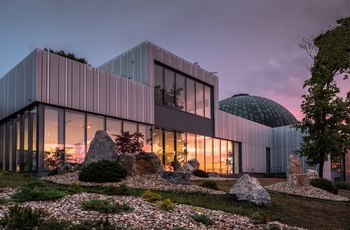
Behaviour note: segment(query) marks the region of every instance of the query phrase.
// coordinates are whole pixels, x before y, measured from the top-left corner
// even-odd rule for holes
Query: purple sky
[[[317,34],[335,24],[337,19],[350,16],[350,0],[344,0],[233,0],[173,0],[59,0],[12,0],[0,2],[0,77],[6,73],[32,51],[36,48],[50,48],[56,50],[62,49],[87,59],[92,66],[97,66],[126,51],[144,41],[148,40],[165,49],[191,62],[198,62],[201,67],[212,72],[218,72],[219,79],[220,101],[237,93],[247,93],[272,99],[290,110],[297,118],[301,118],[300,109],[303,82],[309,77],[306,67],[312,64],[311,59],[298,46],[304,37]],[[341,87],[349,92],[350,87],[348,82]]]

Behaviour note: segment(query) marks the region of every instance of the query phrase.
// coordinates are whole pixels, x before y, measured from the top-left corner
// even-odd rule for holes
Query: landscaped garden
[[[132,183],[137,184],[135,179],[128,179],[120,182],[99,184],[99,186],[83,186],[85,183],[71,183],[67,178],[74,177],[74,173],[65,174],[67,185],[62,185],[35,178],[25,174],[2,172],[0,178],[1,191],[0,198],[2,206],[0,214],[1,218],[0,224],[11,226],[11,229],[33,229],[36,225],[41,229],[149,229],[153,226],[159,229],[230,229],[226,226],[234,226],[240,229],[248,228],[252,229],[279,229],[278,225],[267,226],[262,224],[276,221],[291,226],[309,229],[348,229],[350,225],[349,213],[350,209],[350,203],[309,198],[269,191],[272,202],[268,207],[259,207],[247,202],[240,202],[233,199],[227,194],[214,194],[194,191],[188,192],[176,190],[149,190],[145,188],[132,188]],[[220,191],[228,192],[236,180],[227,180],[208,178],[214,181]],[[283,179],[274,179],[262,178],[258,180],[265,186],[283,181]],[[205,180],[192,180],[192,186],[186,187],[213,186],[213,183],[204,183]],[[339,191],[340,195],[350,198],[350,192],[346,190],[347,185],[343,183]]]

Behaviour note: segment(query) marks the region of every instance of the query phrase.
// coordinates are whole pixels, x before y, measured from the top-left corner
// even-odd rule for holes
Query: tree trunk
[[[323,161],[319,163],[319,169],[318,172],[319,170],[318,174],[319,172],[319,177],[322,178],[323,178],[323,171],[324,161]]]

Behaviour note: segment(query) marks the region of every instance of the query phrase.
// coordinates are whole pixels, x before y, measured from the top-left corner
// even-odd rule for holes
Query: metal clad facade
[[[89,66],[42,50],[37,50],[37,62],[42,64],[37,66],[40,70],[36,75],[37,87],[41,88],[37,95],[37,101],[69,108],[132,120],[145,123],[153,124],[154,120],[153,111],[154,111],[153,88],[143,84]]]
[[[0,120],[18,111],[31,104],[35,99],[35,72],[36,66],[36,52],[35,50],[31,53],[17,65],[9,72],[0,79]]]

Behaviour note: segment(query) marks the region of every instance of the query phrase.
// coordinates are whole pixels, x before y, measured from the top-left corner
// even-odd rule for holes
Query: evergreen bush
[[[210,218],[203,214],[201,214],[196,213],[190,217],[195,220],[197,222],[205,224],[207,226],[212,224],[213,222]]]
[[[211,189],[215,190],[219,190],[219,189],[216,182],[215,181],[207,180],[209,181],[205,181],[201,184],[199,185],[202,187]]]
[[[338,189],[349,190],[350,192],[350,183],[348,182],[340,182],[336,183],[336,185]]]
[[[84,201],[82,204],[82,208],[86,210],[90,210],[97,211],[103,213],[117,213],[130,210],[132,209],[129,205],[125,204],[121,204],[110,202],[106,200],[100,200],[94,199],[92,200]]]
[[[175,205],[169,200],[171,199],[165,199],[165,200],[161,202],[159,206],[160,208],[161,209],[166,211],[170,211],[174,209],[175,207]]]
[[[82,169],[80,173],[79,174],[79,179],[80,181],[91,182],[103,183],[104,182],[118,182],[126,178],[127,174],[127,171],[120,165],[115,161],[102,160],[100,161],[91,163]]]
[[[153,203],[157,201],[163,200],[163,197],[160,195],[152,192],[148,189],[149,190],[146,190],[144,194],[141,196],[147,201]]]
[[[196,170],[194,170],[193,173],[194,176],[205,178],[209,178],[209,176],[205,171],[198,169]]]
[[[330,180],[323,178],[318,178],[313,180],[309,183],[313,186],[324,190],[334,194],[338,194],[338,189]]]

